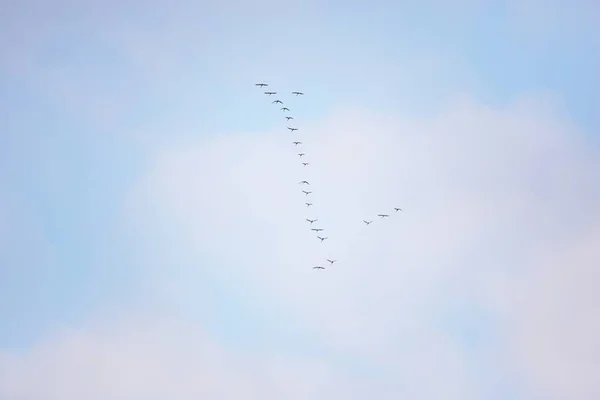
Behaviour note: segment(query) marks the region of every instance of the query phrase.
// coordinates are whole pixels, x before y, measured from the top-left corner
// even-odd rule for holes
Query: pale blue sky
[[[32,0],[0,4],[0,339],[0,350],[23,352],[66,327],[76,327],[93,317],[130,309],[173,313],[197,320],[230,346],[256,352],[274,347],[284,352],[324,355],[349,369],[358,366],[345,351],[328,348],[302,329],[302,321],[268,297],[250,297],[246,282],[210,272],[207,264],[222,271],[229,267],[210,249],[201,249],[203,266],[185,256],[192,240],[165,216],[155,216],[164,223],[141,232],[123,229],[123,205],[131,188],[148,173],[163,150],[201,136],[231,134],[253,135],[279,127],[278,110],[268,110],[253,84],[258,81],[307,93],[297,119],[299,124],[317,124],[336,111],[352,108],[427,119],[464,95],[489,108],[505,107],[525,95],[549,95],[590,148],[598,148],[600,90],[600,8],[591,1],[554,2],[524,10],[515,2],[457,1],[452,7],[446,2],[387,1],[373,2],[225,2],[219,5],[208,2],[84,2],[73,8],[65,1],[45,2]],[[493,324],[483,309],[466,298],[448,301],[437,324],[464,345],[464,352],[476,352],[480,343],[494,339]],[[156,282],[173,272],[185,283],[173,296],[155,296]],[[484,392],[501,398],[518,398],[505,394],[517,386],[491,381]],[[165,247],[162,258],[152,258],[158,242]],[[191,268],[198,268],[201,280],[184,275]],[[177,263],[177,273],[164,263]]]

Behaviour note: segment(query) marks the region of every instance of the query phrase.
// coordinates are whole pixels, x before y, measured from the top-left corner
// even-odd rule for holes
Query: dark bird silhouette
[[[394,209],[396,212],[399,211],[404,211],[400,208],[394,207]]]
[[[303,184],[310,185],[310,183],[308,181],[304,180],[302,181],[300,181],[299,184]]]
[[[294,119],[294,118],[290,116],[286,116],[287,117],[285,117],[287,121],[288,119],[288,121],[292,119]]]
[[[306,154],[304,153],[299,153],[297,154],[301,157],[300,158],[304,156]]]
[[[286,128],[289,129],[291,132],[299,130],[297,129],[299,128],[294,128],[288,127]]]
[[[322,242],[328,238],[329,237],[322,237],[318,236],[316,237],[322,241],[320,242]]]
[[[363,222],[367,225],[368,225],[374,221],[369,221],[363,220]]]
[[[291,93],[297,95],[295,96],[300,95],[304,95],[304,93],[295,91],[296,92],[293,92]]]
[[[262,87],[268,86],[268,84],[264,83],[256,83],[255,86]]]
[[[380,216],[382,218],[389,217],[389,215],[387,214],[378,214],[378,216]]]
[[[323,229],[319,228],[314,228],[310,230],[317,232],[323,231]]]
[[[308,207],[312,206],[314,204],[310,203],[305,203],[307,206]]]
[[[303,191],[305,190],[301,191],[306,194],[304,195],[308,195],[312,193],[311,191]]]
[[[296,146],[300,144],[302,144],[302,142],[296,141],[292,143]]]
[[[276,94],[278,93],[276,92],[265,92],[263,93],[270,96]]]
[[[331,265],[334,265],[332,264],[338,260],[334,260],[326,259]]]
[[[285,107],[282,107],[281,110],[284,111],[290,111],[289,108]]]
[[[276,103],[283,104],[283,102],[279,100],[276,100],[271,103],[276,104],[278,104]]]
[[[306,221],[308,221],[312,226],[312,222],[313,223],[318,221],[318,219],[310,220],[312,219],[306,219]],[[309,204],[308,202],[307,204]]]
[[[325,268],[321,266],[313,266],[313,269],[323,269],[324,271]]]
[[[309,163],[305,162],[301,163],[304,165],[302,166],[306,166],[311,165]]]

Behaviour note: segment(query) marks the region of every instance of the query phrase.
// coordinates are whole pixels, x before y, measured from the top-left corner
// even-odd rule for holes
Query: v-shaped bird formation
[[[317,219],[306,218],[305,220],[309,223],[311,231],[316,232],[316,237],[322,243],[329,238],[321,233],[325,229],[313,227],[313,223],[320,221]],[[300,189],[307,199],[305,203],[308,210],[314,204],[309,201],[309,197],[313,192],[309,190]],[[271,104],[281,105],[280,110],[286,113],[292,112],[289,108],[285,106],[281,100],[275,99]],[[311,165],[302,158],[308,154],[299,151],[297,154],[304,168]],[[306,180],[302,180],[297,183],[303,187],[310,187],[310,182]],[[304,145],[302,141],[296,140],[291,142],[295,147]],[[276,95],[279,93],[275,91],[264,91],[263,93],[268,96]],[[390,214],[381,213],[376,215],[382,219],[389,218]],[[270,86],[267,83],[256,83],[255,86],[262,88]],[[298,91],[294,91],[290,93],[295,96],[303,96],[305,93]],[[299,130],[298,128],[287,126],[285,127],[292,133],[293,133]],[[285,115],[286,122],[289,124],[291,120],[294,120],[294,117],[290,115]],[[327,259],[324,260],[328,262],[331,267],[338,259]],[[323,270],[326,268],[320,265],[315,265],[312,269]],[[362,220],[368,227],[374,220]],[[402,211],[402,209],[398,207],[394,207],[394,212]]]

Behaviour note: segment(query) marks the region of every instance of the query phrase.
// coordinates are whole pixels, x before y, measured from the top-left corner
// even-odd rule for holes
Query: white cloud
[[[160,260],[161,268],[148,271],[160,302],[176,301],[179,296],[193,302],[194,284],[210,276],[235,283],[249,301],[284,312],[302,333],[313,337],[337,354],[345,354],[383,373],[380,378],[326,378],[325,389],[306,387],[320,367],[337,376],[339,365],[330,360],[309,360],[308,367],[274,347],[278,362],[250,360],[221,348],[191,365],[182,348],[196,340],[169,331],[145,340],[127,336],[136,345],[129,354],[121,336],[78,349],[59,342],[49,345],[57,354],[89,354],[90,368],[82,370],[88,386],[116,399],[143,380],[148,392],[184,396],[204,389],[207,397],[227,396],[231,387],[246,385],[265,399],[284,393],[297,393],[298,398],[324,398],[337,390],[386,398],[490,398],[498,384],[510,391],[512,382],[530,398],[565,398],[576,392],[578,399],[592,399],[599,387],[591,374],[600,367],[598,320],[590,308],[600,300],[591,285],[600,255],[590,250],[598,240],[600,187],[598,158],[578,138],[579,132],[549,103],[530,97],[499,111],[475,105],[467,99],[456,102],[435,120],[424,121],[403,116],[391,117],[361,110],[340,110],[325,122],[297,120],[299,135],[287,133],[283,119],[281,131],[210,136],[166,149],[128,198],[127,217],[136,229],[151,232],[144,239],[148,259]],[[492,334],[476,351],[467,352],[443,325],[448,306],[463,301],[483,309],[491,322]],[[32,354],[23,361],[4,361],[4,369],[12,373],[10,382],[41,379],[49,367]],[[309,230],[305,217],[316,217],[330,239],[321,244]],[[271,384],[246,364],[255,362],[284,375]],[[213,387],[180,379],[177,371],[195,371],[194,376],[210,376]],[[98,369],[131,363],[123,372],[100,383]],[[298,181],[310,180],[314,208],[306,209]],[[300,137],[311,168],[302,167],[291,140]],[[160,231],[178,230],[187,242],[175,245],[160,238]],[[324,272],[310,268],[329,256],[340,261]],[[168,369],[139,372],[152,359],[163,360]],[[64,399],[82,389],[77,386],[70,392],[46,389]],[[78,364],[73,358],[63,366],[65,375]],[[376,213],[391,212],[390,220],[378,220]],[[308,99],[288,99],[297,109]],[[189,261],[185,266],[172,262],[174,255]],[[227,366],[207,371],[219,359]],[[367,228],[361,221],[367,218],[376,220]],[[394,213],[393,206],[403,207],[404,213]],[[226,372],[240,367],[240,376]],[[113,386],[120,375],[124,386]]]
[[[197,327],[179,323],[168,318],[150,321],[143,319],[102,327],[95,327],[79,332],[68,332],[36,347],[24,356],[5,356],[0,359],[0,396],[4,399],[128,399],[162,399],[175,396],[180,399],[214,398],[231,399],[243,398],[256,399],[285,397],[295,399],[329,396],[348,396],[343,383],[322,361],[307,359],[283,360],[271,355],[254,356],[250,354],[229,354]]]
[[[317,332],[330,346],[391,365],[391,356],[409,353],[408,359],[418,364],[424,353],[413,351],[444,343],[444,333],[437,333],[430,320],[437,317],[444,302],[471,292],[493,290],[496,276],[512,286],[544,288],[542,283],[516,272],[543,269],[534,260],[570,249],[569,239],[597,221],[599,193],[598,164],[578,138],[578,133],[547,100],[527,98],[503,110],[492,110],[461,100],[435,121],[422,121],[378,115],[358,110],[339,112],[323,124],[299,124],[299,135],[291,135],[284,129],[262,135],[218,136],[166,152],[133,198],[136,203],[140,197],[157,199],[156,207],[169,212],[194,239],[195,246],[220,251],[225,276],[241,276],[252,295],[273,298]],[[330,241],[320,244],[309,232],[305,217],[318,217]],[[448,343],[435,354],[450,353],[448,361],[439,363],[448,371],[462,363],[456,344]],[[306,209],[298,181],[307,178],[312,184],[314,209]],[[301,167],[291,137],[300,137],[312,168]],[[318,275],[310,267],[328,256],[341,260],[333,268]],[[578,301],[576,292],[558,293],[555,302]],[[508,313],[523,309],[505,292],[499,301],[513,306]],[[493,311],[486,295],[473,295],[472,300]],[[506,340],[512,343],[516,334],[516,323],[508,325]],[[379,221],[375,215],[380,212],[392,212],[390,220]],[[377,220],[367,228],[361,222],[364,217]],[[542,301],[528,314],[539,312],[546,304]],[[397,214],[391,209],[397,205],[406,211]],[[401,343],[415,341],[407,349]],[[562,273],[576,274],[572,267]]]
[[[495,299],[489,302],[498,306],[498,311],[507,340],[508,357],[513,359],[515,368],[529,391],[529,398],[561,399],[567,396],[578,399],[592,399],[600,397],[600,386],[597,382],[597,372],[600,366],[600,324],[597,309],[600,300],[596,286],[600,279],[600,219],[595,215],[595,230],[582,233],[570,239],[568,244],[541,255],[539,260],[534,260],[518,279],[505,279],[494,294]]]

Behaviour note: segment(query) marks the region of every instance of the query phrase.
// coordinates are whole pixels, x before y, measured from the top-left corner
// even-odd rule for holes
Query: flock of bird
[[[316,238],[323,242],[329,238],[326,236],[321,236],[320,232],[325,230],[322,228],[309,228],[317,234]],[[280,109],[282,112],[289,113],[290,109],[284,105],[282,101],[276,98],[271,104],[282,105]],[[304,161],[303,157],[307,155],[302,152],[297,153],[303,166],[306,167],[310,165],[309,163]],[[274,91],[264,91],[264,95],[271,96],[279,94]],[[311,227],[313,223],[318,222],[318,219],[314,219],[306,218],[305,220],[309,223]],[[310,184],[307,180],[303,180],[297,183],[304,186],[310,186]],[[256,83],[255,86],[262,88],[267,87],[268,83]],[[303,96],[305,93],[298,91],[293,91],[292,94],[296,96]],[[296,147],[303,144],[303,142],[295,140],[291,143]],[[301,190],[307,198],[313,192],[308,190]],[[286,126],[291,133],[298,131],[298,128]],[[295,118],[289,115],[285,115],[285,118],[288,123]],[[381,219],[388,218],[390,214],[377,214]],[[332,265],[338,260],[335,259],[324,259]],[[362,220],[368,227],[374,220]],[[312,268],[324,270],[326,268],[320,265],[317,265]],[[307,201],[305,204],[308,207],[312,207],[313,203]],[[398,207],[394,207],[394,212],[402,211],[402,209]]]

